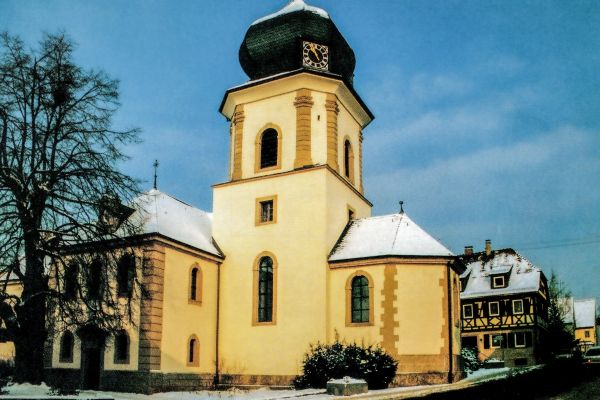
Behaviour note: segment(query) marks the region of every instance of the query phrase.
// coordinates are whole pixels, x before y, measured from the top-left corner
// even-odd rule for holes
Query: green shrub
[[[14,364],[12,360],[0,360],[0,393],[2,392],[4,387],[9,383],[12,378],[14,371]]]
[[[369,389],[382,389],[388,387],[396,375],[397,362],[381,348],[372,346],[364,347],[354,344],[347,344],[337,341],[330,345],[319,344],[312,346],[304,358],[303,365],[303,375],[298,376],[294,381],[294,388],[325,388],[327,383],[331,379],[338,379],[348,376],[354,378],[363,379],[367,382]]]
[[[481,362],[479,360],[478,353],[478,349],[475,347],[462,347],[461,352],[461,357],[464,371],[468,373],[478,370],[481,366]]]

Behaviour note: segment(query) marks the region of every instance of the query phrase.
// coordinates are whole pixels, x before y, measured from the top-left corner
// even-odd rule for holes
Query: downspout
[[[215,348],[215,372],[213,380],[213,385],[216,390],[218,386],[220,378],[219,375],[219,333],[220,311],[220,275],[221,263],[217,263],[217,288],[216,311],[216,325]]]
[[[448,330],[449,352],[449,366],[448,376],[447,378],[449,384],[453,382],[453,332],[452,326],[453,322],[452,313],[452,284],[450,270],[451,272],[450,262],[447,265],[447,298],[448,320]]]

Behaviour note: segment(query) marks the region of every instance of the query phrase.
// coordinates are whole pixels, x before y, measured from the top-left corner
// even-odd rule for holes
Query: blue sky
[[[374,204],[374,214],[396,213],[400,199],[413,219],[457,253],[467,244],[481,250],[485,239],[491,239],[494,247],[514,247],[549,274],[554,269],[577,297],[600,297],[600,3],[596,1],[415,1],[313,0],[308,2],[327,10],[356,53],[355,87],[377,118],[364,132],[364,174],[366,195]],[[125,150],[132,158],[122,167],[150,188],[153,159],[160,159],[159,188],[202,209],[212,209],[211,184],[227,180],[228,125],[217,109],[226,89],[247,80],[237,61],[238,48],[249,25],[256,19],[283,7],[287,0],[119,1],[36,1],[0,0],[0,29],[19,35],[33,47],[45,32],[66,31],[78,44],[76,60],[87,68],[102,69],[121,82],[121,108],[114,122],[117,127],[141,127],[143,143]]]

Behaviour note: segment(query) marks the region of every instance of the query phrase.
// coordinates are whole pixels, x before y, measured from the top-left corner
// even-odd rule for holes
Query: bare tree
[[[111,119],[118,107],[118,83],[101,71],[85,70],[73,63],[73,42],[63,34],[44,36],[37,49],[28,50],[19,38],[4,33],[0,37],[0,275],[5,282],[0,286],[0,317],[15,345],[15,381],[39,383],[43,378],[43,351],[48,332],[48,323],[60,320],[67,324],[94,324],[106,328],[116,328],[126,316],[118,293],[110,288],[111,276],[118,274],[120,255],[132,253],[119,238],[134,233],[136,227],[126,220],[131,211],[120,203],[131,200],[137,193],[137,182],[117,169],[117,164],[125,158],[120,148],[138,139],[138,131],[134,129],[120,131],[111,129]],[[7,279],[17,279],[22,286],[22,295],[12,295],[5,292]],[[121,223],[118,233],[112,229]],[[99,289],[108,285],[108,290]],[[91,245],[101,242],[102,246]]]
[[[549,351],[554,354],[571,350],[575,344],[573,334],[565,323],[567,315],[570,311],[567,306],[571,294],[565,283],[559,279],[556,273],[552,271],[548,286],[549,303],[548,310],[548,331],[547,338]]]

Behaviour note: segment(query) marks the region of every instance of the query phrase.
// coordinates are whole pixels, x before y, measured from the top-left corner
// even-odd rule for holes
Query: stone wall
[[[213,386],[213,375],[209,374],[158,373],[145,371],[107,371],[105,370],[101,372],[100,383],[100,390],[136,393],[144,393],[149,394],[158,392],[175,391],[191,391],[211,389]],[[77,369],[49,368],[45,372],[45,381],[51,387],[58,387],[66,389],[80,389],[81,381],[81,370]]]

